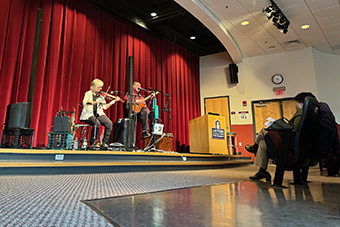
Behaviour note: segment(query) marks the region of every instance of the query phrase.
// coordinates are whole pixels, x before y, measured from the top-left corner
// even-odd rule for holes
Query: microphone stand
[[[168,133],[170,133],[170,121],[172,121],[171,115],[171,111],[172,111],[170,108],[170,94],[164,93],[164,96],[168,97],[167,98],[167,102],[163,109],[161,110],[164,112],[168,112]]]
[[[133,133],[133,138],[130,137],[128,140],[130,141],[128,143],[132,142],[132,148],[131,146],[132,151],[133,151],[137,150],[136,143],[136,136],[137,118],[137,114],[135,110],[136,108],[136,101],[135,103],[136,97],[139,95],[128,94],[128,100],[129,110],[128,117],[132,123],[133,120],[134,125],[133,129],[131,128],[132,124],[130,122],[129,126],[130,124],[129,134]],[[132,107],[133,104],[133,109]]]
[[[152,127],[154,128],[154,125],[154,124],[159,122],[159,110],[158,108],[156,95],[155,95],[152,101],[153,103],[153,109],[155,117],[152,123]],[[151,149],[149,150],[156,151],[157,151],[157,147],[156,146],[157,142],[160,142],[157,140],[156,142],[157,136],[154,134],[153,133],[151,137],[150,140],[151,142],[153,138],[153,144]],[[151,93],[154,92],[153,90]],[[153,132],[154,132],[154,130],[153,128]]]

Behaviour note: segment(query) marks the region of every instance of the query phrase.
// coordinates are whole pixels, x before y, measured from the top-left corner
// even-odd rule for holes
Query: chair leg
[[[301,173],[299,168],[294,168],[293,171],[293,176],[294,184],[301,184]]]
[[[79,147],[81,147],[82,143],[83,143],[85,130],[84,126],[80,126],[81,129],[79,137]]]
[[[307,181],[308,174],[309,170],[309,166],[301,168],[294,168],[293,170],[293,174],[294,184],[305,184]]]
[[[279,150],[277,165],[275,173],[274,181],[274,185],[282,186],[286,164],[289,146],[289,142],[291,138],[292,132],[290,131],[283,131],[282,136],[282,141],[280,145]]]
[[[287,154],[287,150],[282,150],[279,155],[277,163],[277,168],[276,166],[274,181],[274,185],[278,185],[281,186],[283,181],[285,169]]]
[[[309,166],[302,168],[301,173],[301,181],[303,182],[307,182],[308,174],[309,170]]]

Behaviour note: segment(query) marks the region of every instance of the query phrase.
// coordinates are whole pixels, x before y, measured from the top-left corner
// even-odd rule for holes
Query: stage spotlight
[[[265,12],[268,19],[270,19],[272,16],[273,7],[271,6],[269,6],[264,8],[263,7],[262,12]]]
[[[280,14],[280,12],[279,11],[275,11],[273,14],[274,17],[278,18]]]
[[[288,32],[288,28],[290,23],[289,21],[278,7],[274,1],[272,0],[271,0],[271,4],[273,5],[263,8],[262,12],[265,12],[268,19],[270,19],[272,18],[273,25],[279,29],[283,34],[286,34]]]
[[[281,17],[279,22],[280,24],[284,24],[285,20],[285,18],[283,17]]]
[[[264,8],[263,7],[262,12],[271,13],[273,11],[273,7],[271,6],[269,6]]]

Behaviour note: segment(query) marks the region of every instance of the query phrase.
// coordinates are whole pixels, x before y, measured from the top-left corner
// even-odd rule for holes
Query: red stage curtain
[[[5,122],[5,109],[8,104],[18,102],[26,102],[27,96],[32,57],[34,36],[37,12],[38,7],[43,9],[43,19],[40,40],[38,61],[31,127],[35,129],[34,146],[43,147],[47,145],[49,126],[53,124],[53,118],[61,107],[69,111],[74,107],[78,110],[77,103],[82,101],[83,95],[89,88],[91,82],[95,77],[104,81],[104,91],[110,84],[112,90],[119,90],[125,93],[128,89],[128,77],[127,62],[128,56],[134,56],[134,81],[140,81],[143,87],[147,88],[151,87],[163,91],[157,97],[160,110],[164,107],[166,100],[162,93],[171,93],[171,116],[173,120],[170,125],[170,131],[175,135],[174,144],[178,151],[187,151],[189,143],[189,120],[200,116],[199,71],[199,57],[165,40],[160,40],[141,30],[125,23],[79,0],[0,0],[0,108],[4,111],[0,111],[0,122]],[[112,106],[106,113],[113,122],[117,119],[123,117],[123,105],[119,103]],[[167,120],[168,114],[160,112],[160,117],[165,124],[165,132],[168,132]],[[137,139],[141,134],[138,129]],[[141,146],[141,140],[136,144]]]

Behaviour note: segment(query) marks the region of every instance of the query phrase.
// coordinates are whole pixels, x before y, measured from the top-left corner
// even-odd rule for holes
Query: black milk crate
[[[74,144],[72,143],[73,139],[73,134],[71,133],[52,132],[51,132],[49,132],[48,143],[48,148],[51,149],[68,150],[72,150],[72,146]]]
[[[2,131],[1,147],[4,148],[11,148],[28,149],[32,149],[33,140],[34,136],[34,129],[26,128],[7,128]]]

